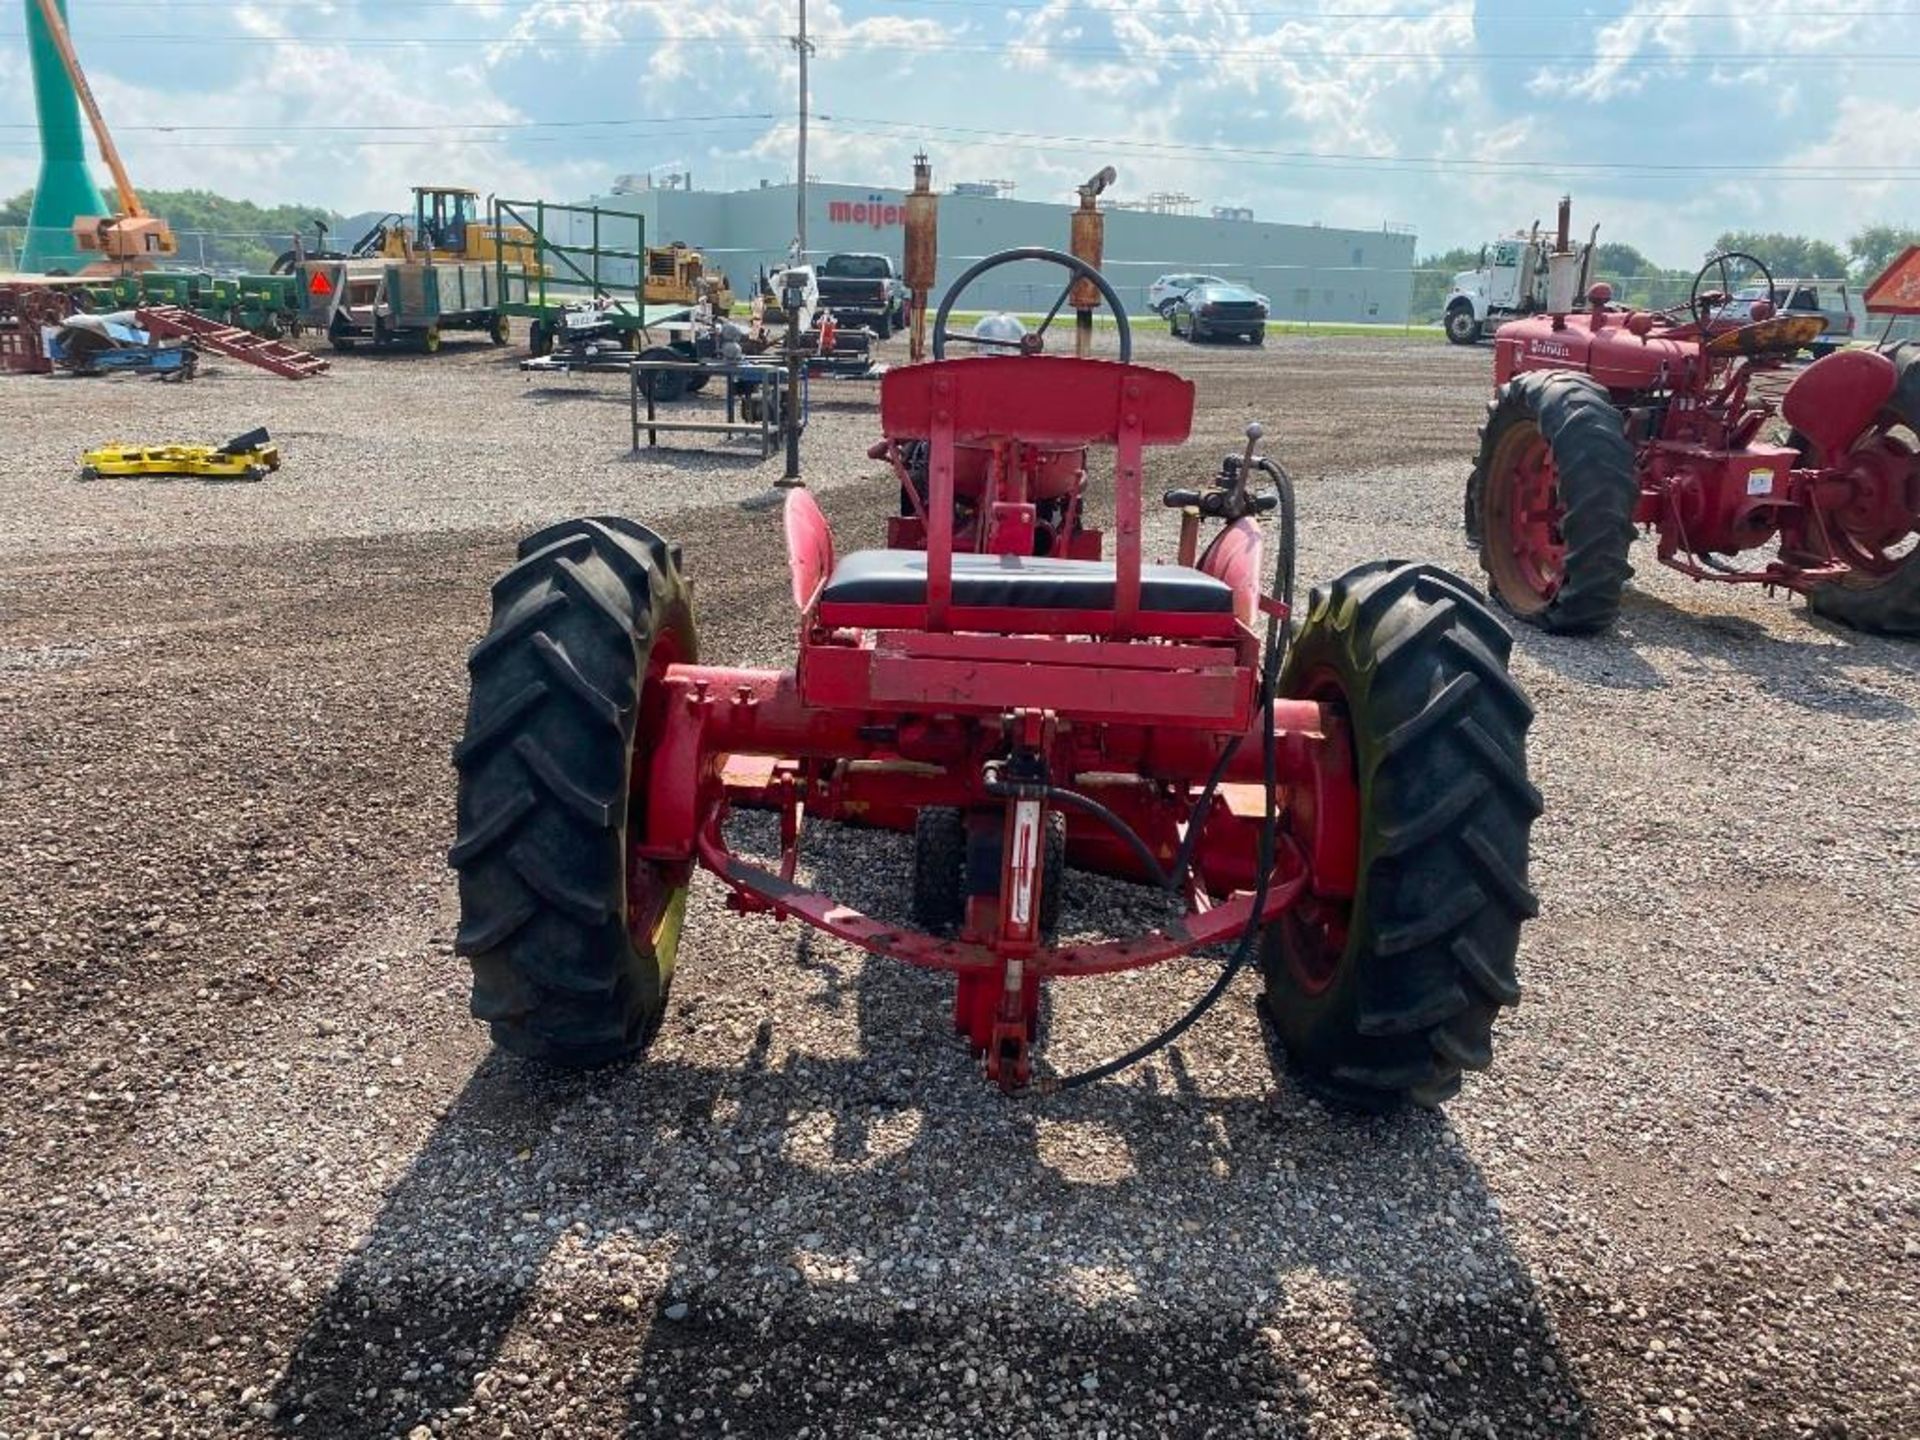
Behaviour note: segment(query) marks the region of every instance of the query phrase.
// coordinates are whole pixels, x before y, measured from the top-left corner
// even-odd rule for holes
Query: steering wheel
[[[1711,302],[1714,296],[1719,295],[1721,305],[1732,299],[1734,288],[1730,275],[1729,261],[1745,261],[1764,278],[1766,298],[1772,302],[1775,289],[1773,277],[1763,261],[1748,252],[1730,251],[1711,256],[1696,275],[1690,290],[1687,304],[1695,323],[1704,335],[1707,328],[1709,311],[1720,307]],[[1717,269],[1722,290],[1702,292],[1701,286],[1708,274]]]
[[[934,359],[945,359],[948,341],[1032,355],[1045,352],[1044,336],[1052,322],[1066,304],[1076,283],[1084,279],[1093,285],[1116,318],[1121,364],[1130,361],[1132,352],[1130,323],[1121,301],[1099,270],[1073,255],[1043,247],[1020,247],[999,252],[976,263],[962,274],[947,290],[935,315],[932,340]],[[949,331],[947,323],[956,301],[969,285],[983,275],[999,267],[1027,261],[1044,261],[1070,271],[1070,279],[1037,329],[1016,340]]]

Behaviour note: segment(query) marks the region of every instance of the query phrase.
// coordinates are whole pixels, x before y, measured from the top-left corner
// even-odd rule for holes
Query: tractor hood
[[[1677,340],[1655,335],[1641,338],[1625,328],[1626,313],[1617,311],[1595,316],[1590,313],[1569,314],[1557,330],[1550,316],[1538,316],[1502,324],[1496,336],[1495,383],[1502,384],[1521,371],[1556,369],[1586,372],[1611,390],[1640,390],[1656,384],[1663,376],[1672,383],[1705,362],[1697,341]]]

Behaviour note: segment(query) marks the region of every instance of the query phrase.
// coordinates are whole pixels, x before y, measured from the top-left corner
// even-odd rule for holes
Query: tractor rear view
[[[1755,384],[1819,337],[1824,317],[1776,314],[1770,301],[1732,305],[1740,271],[1772,294],[1774,279],[1755,257],[1729,253],[1707,261],[1683,305],[1657,312],[1619,310],[1605,284],[1592,286],[1577,313],[1569,285],[1552,313],[1505,325],[1496,337],[1496,393],[1467,491],[1466,524],[1497,600],[1516,617],[1554,632],[1587,634],[1609,628],[1620,608],[1636,526],[1655,533],[1659,561],[1695,579],[1783,588],[1805,594],[1814,613],[1866,632],[1920,636],[1920,345],[1839,350],[1804,367],[1775,404]],[[1910,252],[1867,292],[1870,310],[1920,314],[1920,292],[1907,296],[1897,282],[1910,268],[1920,277],[1920,252]],[[1762,438],[1776,413],[1792,427],[1782,444]],[[1734,558],[1772,542],[1776,553],[1757,564]]]
[[[798,921],[871,953],[954,974],[953,1022],[991,1080],[1008,1090],[1060,1088],[1101,1078],[1182,1033],[1248,963],[1264,973],[1264,1006],[1291,1065],[1319,1095],[1364,1108],[1440,1103],[1489,1060],[1495,1017],[1518,999],[1517,937],[1536,905],[1528,880],[1528,832],[1541,807],[1524,751],[1532,710],[1506,669],[1511,636],[1466,583],[1432,566],[1381,560],[1350,570],[1292,613],[1292,484],[1250,430],[1244,446],[1164,494],[1181,536],[1165,564],[1143,556],[1144,452],[1188,439],[1195,388],[1179,375],[1133,364],[1125,311],[1096,268],[1061,252],[1016,249],[976,265],[941,302],[930,362],[892,370],[881,383],[881,441],[900,499],[883,547],[843,551],[809,490],[790,490],[784,515],[797,633],[797,664],[776,672],[703,661],[689,580],[701,559],[626,518],[569,520],[530,537],[494,589],[492,626],[470,656],[471,700],[458,766],[459,950],[473,965],[473,1010],[505,1050],[573,1067],[621,1059],[645,1048],[668,1002],[694,870],[706,870],[735,910]],[[1043,985],[1169,961],[1210,947],[1224,955],[1201,1002],[1146,1046],[1067,1078],[1036,1068]],[[912,837],[914,882],[902,915],[868,915],[807,882],[804,850],[812,827],[842,821]],[[1047,324],[947,329],[961,289],[988,269],[1038,260],[1068,272]],[[1137,934],[1064,935],[1061,901],[1084,871],[1158,891],[1165,919]],[[1049,325],[1077,284],[1091,287],[1116,318],[1117,361],[1045,354]],[[753,809],[777,815],[778,855],[743,853],[735,817]],[[1112,535],[1093,525],[1096,474],[1112,484]]]

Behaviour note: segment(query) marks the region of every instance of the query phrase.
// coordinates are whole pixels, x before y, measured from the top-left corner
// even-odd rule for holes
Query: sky
[[[1119,170],[1118,198],[1172,191],[1276,221],[1417,228],[1421,254],[1478,242],[1551,216],[1559,194],[1572,192],[1576,229],[1630,242],[1668,266],[1692,263],[1727,229],[1787,230],[1841,241],[1866,222],[1920,223],[1920,0],[1148,0],[811,0],[811,174],[821,180],[904,187],[916,148],[931,154],[937,181],[1010,179],[1019,198],[1070,201],[1074,184],[1107,163]],[[76,44],[137,185],[158,189],[197,187],[255,201],[324,203],[346,213],[400,208],[415,183],[467,184],[488,193],[567,201],[605,191],[615,174],[690,170],[699,188],[741,188],[795,173],[795,0],[274,0],[68,0]],[[0,0],[0,195],[33,184],[37,155],[21,0]]]

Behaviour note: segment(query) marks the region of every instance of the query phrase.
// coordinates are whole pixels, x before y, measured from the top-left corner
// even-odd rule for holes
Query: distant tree
[[[1620,279],[1663,274],[1668,273],[1632,245],[1621,242],[1601,242],[1596,244],[1594,251],[1593,274],[1611,279]]]
[[[1853,275],[1863,284],[1875,278],[1909,246],[1920,245],[1920,227],[1879,223],[1867,226],[1849,238],[1847,244],[1854,263]]]
[[[312,237],[316,218],[333,227],[342,217],[327,207],[294,204],[263,207],[251,201],[230,199],[204,190],[164,191],[143,191],[140,198],[148,210],[166,220],[181,241],[179,263],[187,269],[203,265],[221,269],[263,270],[276,255],[290,247],[295,230]],[[119,207],[118,194],[109,187],[104,193],[109,207]]]
[[[1411,316],[1416,322],[1437,321],[1443,317],[1446,298],[1455,275],[1461,271],[1475,268],[1480,262],[1481,247],[1458,247],[1417,260],[1413,278]]]
[[[230,199],[205,190],[143,191],[140,198],[149,211],[165,219],[183,242],[178,263],[189,268],[204,264],[214,268],[263,270],[275,256],[289,247],[295,230],[312,237],[316,218],[333,227],[343,218],[327,207],[297,204],[262,206],[250,201]],[[0,226],[26,226],[35,193],[30,189],[8,199],[0,199]],[[117,210],[121,202],[110,186],[102,193],[109,208]]]
[[[1741,251],[1759,258],[1778,280],[1793,278],[1841,278],[1848,273],[1848,260],[1837,247],[1828,242],[1808,237],[1768,232],[1735,231],[1721,234],[1715,242],[1715,251]]]

